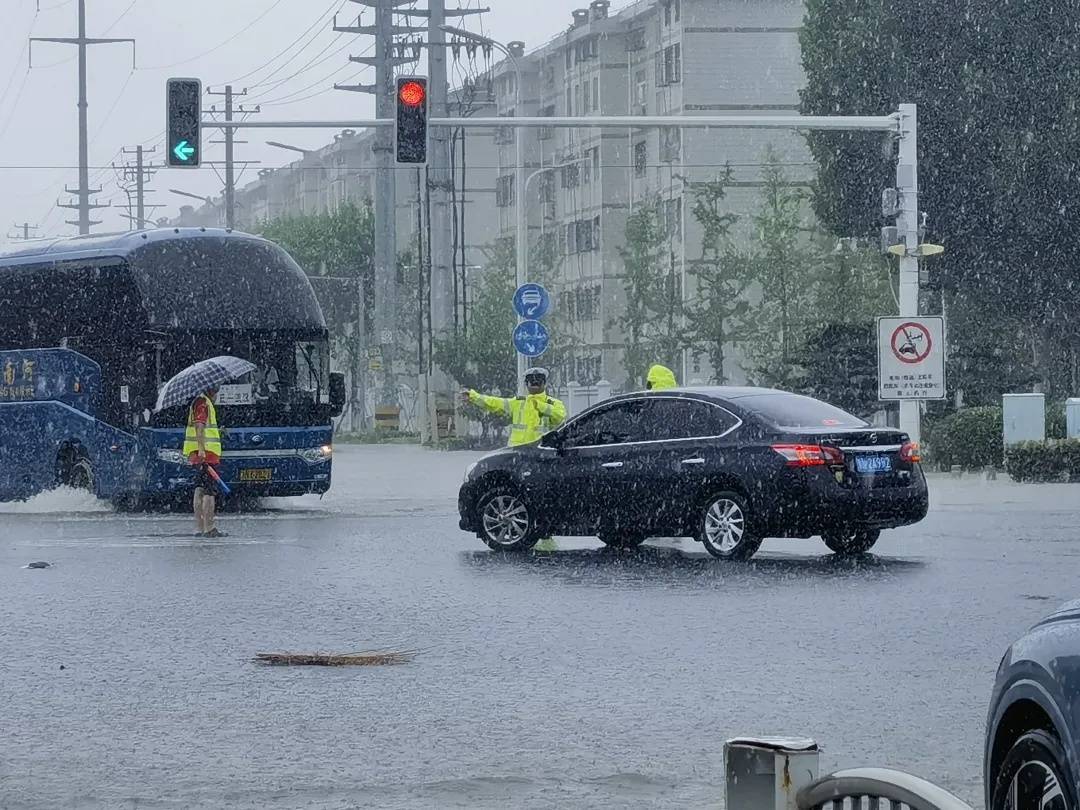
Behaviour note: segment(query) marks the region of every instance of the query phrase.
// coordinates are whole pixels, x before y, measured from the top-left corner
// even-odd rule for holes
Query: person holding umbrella
[[[197,467],[193,504],[198,536],[209,537],[227,536],[215,527],[217,477],[214,473],[220,462],[222,453],[221,436],[213,401],[217,393],[216,389],[211,389],[196,397],[189,407],[185,439],[182,452],[192,465]]]
[[[213,400],[220,385],[255,371],[256,366],[248,360],[230,356],[220,356],[191,365],[176,375],[161,387],[155,411],[188,405],[188,413],[182,452],[190,464],[198,467],[193,504],[199,537],[221,537],[226,535],[215,527],[216,495],[217,489],[227,496],[230,491],[216,471],[222,456],[222,439]]]

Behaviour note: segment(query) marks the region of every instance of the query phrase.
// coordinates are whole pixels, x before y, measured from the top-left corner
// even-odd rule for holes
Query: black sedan
[[[460,525],[496,550],[527,551],[546,535],[597,536],[610,547],[635,547],[649,537],[694,536],[715,558],[748,559],[766,537],[822,537],[833,552],[850,554],[868,551],[884,529],[916,523],[927,515],[927,484],[919,465],[918,448],[899,430],[877,428],[833,406],[805,396],[761,388],[712,387],[679,389],[622,395],[592,407],[536,443],[495,452],[470,467],[459,494]]]

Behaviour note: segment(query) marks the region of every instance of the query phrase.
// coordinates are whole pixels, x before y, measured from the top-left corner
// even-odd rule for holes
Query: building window
[[[672,84],[681,82],[681,46],[678,42],[664,49],[663,56],[663,70],[664,84]]]
[[[504,175],[497,178],[496,185],[496,205],[499,207],[508,207],[513,205],[515,201],[514,175]]]
[[[583,100],[582,109],[582,113],[588,113],[592,108],[592,99],[590,83],[586,80],[582,85]]]
[[[600,107],[599,82],[598,77],[592,77],[592,111],[595,112],[599,111]]]
[[[581,163],[582,178],[582,182],[587,185],[599,179],[600,155],[600,151],[599,147],[593,147],[585,150]]]
[[[643,115],[647,114],[647,103],[646,98],[648,88],[646,74],[646,70],[639,70],[635,72],[634,83],[634,112],[639,115]]]
[[[565,69],[570,70],[573,66],[573,57],[571,48],[567,47],[565,54]]]
[[[566,91],[566,116],[573,116],[573,108],[572,104],[573,94],[572,88],[568,87]]]
[[[673,8],[673,18],[675,22],[679,22],[681,18],[681,0],[671,0]]]
[[[545,204],[555,204],[555,187],[553,173],[549,171],[542,174],[539,179],[539,190],[541,202]]]
[[[572,255],[578,253],[596,251],[600,249],[600,220],[598,216],[593,218],[574,221],[566,224],[565,228],[564,251],[566,255]]]
[[[563,188],[576,188],[580,182],[580,164],[576,162],[570,163],[561,167],[561,183]]]
[[[636,177],[643,177],[646,173],[648,164],[647,145],[645,141],[634,143],[633,161],[634,167],[634,173]]]
[[[679,162],[681,154],[681,130],[676,127],[668,127],[660,130],[660,159],[665,162]]]

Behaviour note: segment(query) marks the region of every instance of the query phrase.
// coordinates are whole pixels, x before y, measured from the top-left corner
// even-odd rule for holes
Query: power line
[[[320,59],[326,51],[343,35],[339,34],[332,42],[304,66],[287,78],[277,81],[257,95],[253,100],[257,101],[298,76],[307,70],[317,67],[323,64],[342,52],[352,44],[351,40],[346,42],[331,53]],[[303,92],[327,80],[341,70],[348,67],[346,63],[335,70],[334,74],[307,87],[292,93],[288,93],[285,97]]]
[[[261,102],[261,106],[286,106],[298,103],[333,92],[337,88],[329,87],[298,98],[291,98],[295,93],[277,100],[273,100],[266,102]],[[368,68],[364,68],[344,78],[346,82],[350,82],[360,77]]]
[[[285,0],[277,0],[272,4],[246,26],[215,46],[195,56],[172,63],[145,67],[149,70],[164,70],[191,63],[214,53],[228,45],[249,31],[281,4]]]
[[[309,33],[321,25],[326,17],[341,3],[337,10],[339,11],[344,7],[346,0],[334,0],[312,25],[288,45],[261,65],[245,74],[221,83],[226,84],[235,84],[260,72],[286,53]],[[261,85],[255,84],[248,88],[252,89]],[[318,33],[323,32],[320,27]]]
[[[260,95],[268,95],[280,87],[308,70],[319,66],[349,47],[351,40],[346,42],[327,56],[323,56],[343,35],[339,34],[329,42],[321,51],[291,75],[273,82],[265,81],[261,86],[266,88]]]
[[[122,99],[125,91],[135,74],[135,70],[131,70],[123,83],[115,99],[104,116],[99,126],[90,139],[90,145],[95,142],[109,122],[109,120]]]
[[[309,91],[330,81],[336,76],[351,66],[347,63],[338,67],[328,75],[324,76],[301,89],[294,91],[283,96],[265,101],[260,101],[259,104],[270,105],[275,105],[295,97]]]

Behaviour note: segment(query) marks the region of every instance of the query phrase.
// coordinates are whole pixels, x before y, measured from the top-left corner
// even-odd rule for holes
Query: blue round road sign
[[[541,322],[534,320],[525,320],[516,327],[513,333],[513,343],[517,352],[527,357],[537,357],[543,354],[548,347],[550,337],[547,329]]]
[[[544,317],[550,309],[550,298],[545,288],[539,284],[531,283],[526,283],[516,289],[513,299],[513,306],[518,316],[524,319],[538,319]]]

